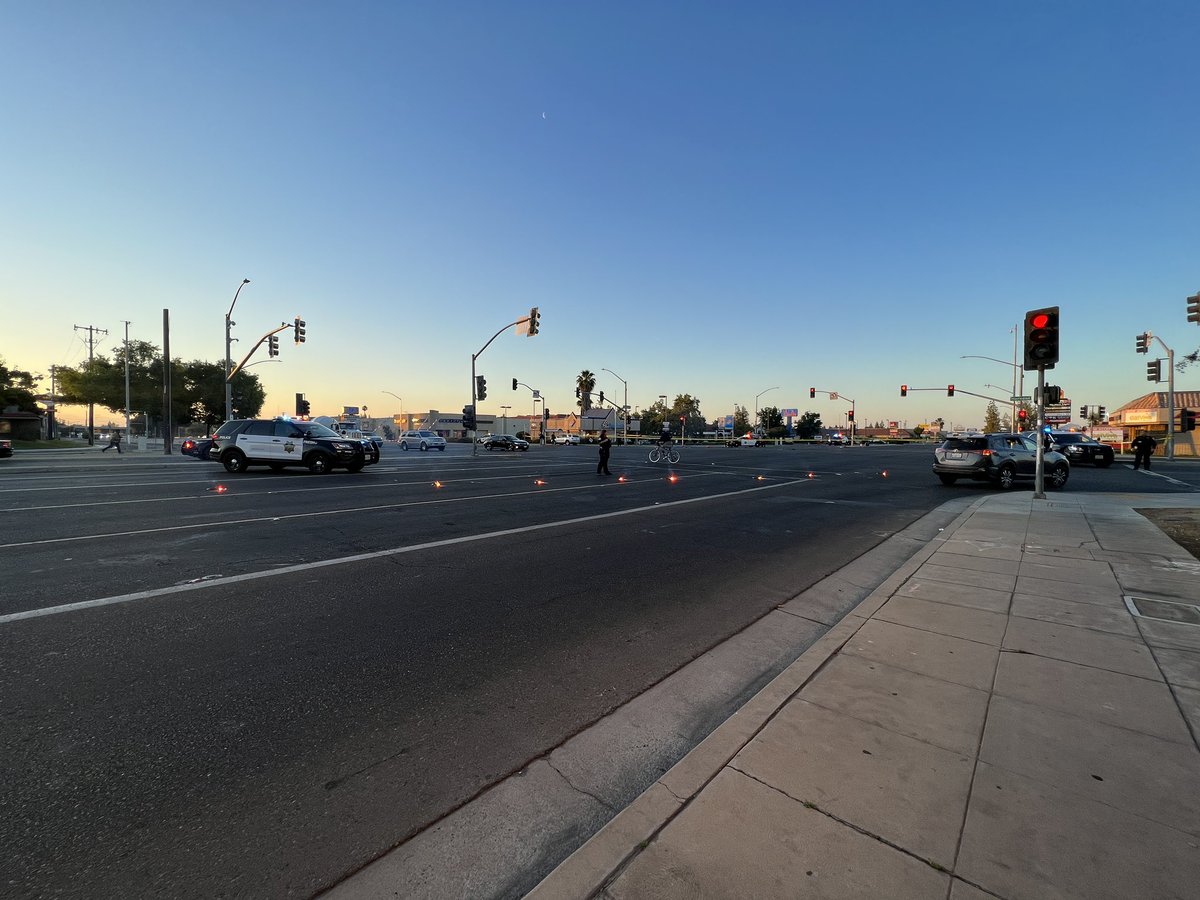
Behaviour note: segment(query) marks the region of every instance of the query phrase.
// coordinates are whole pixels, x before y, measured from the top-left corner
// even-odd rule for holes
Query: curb
[[[527,900],[556,900],[560,898],[594,898],[666,827],[824,666],[913,574],[990,498],[983,496],[969,505],[935,538],[908,559],[790,665],[550,873],[526,895]]]

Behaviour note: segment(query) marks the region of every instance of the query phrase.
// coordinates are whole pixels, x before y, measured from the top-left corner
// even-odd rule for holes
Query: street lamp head
[[[244,278],[242,284],[246,284],[250,283],[250,279],[246,278],[245,280]]]

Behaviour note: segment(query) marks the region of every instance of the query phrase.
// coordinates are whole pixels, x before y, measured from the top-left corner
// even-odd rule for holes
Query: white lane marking
[[[267,522],[404,508],[421,506],[497,499],[617,487],[617,482],[599,483],[494,494],[486,494],[413,501],[378,505],[236,519],[221,519],[212,521],[121,532],[107,532],[0,544],[0,550],[22,547],[56,544],[207,528],[222,528],[234,525]],[[656,482],[658,477],[634,480],[627,480],[622,484],[632,484]],[[711,477],[709,473],[694,473],[686,477]],[[454,483],[470,483],[465,479],[460,482],[443,482],[443,485]]]
[[[225,577],[50,607],[0,615],[0,625],[23,620],[130,602],[197,590],[201,590],[249,581],[439,548],[597,521],[690,504],[728,498],[752,493],[808,483],[805,479],[692,498],[688,498],[587,516],[423,543]]]
[[[318,487],[286,489],[273,489],[262,491],[217,492],[208,487],[203,493],[157,498],[142,498],[123,500],[111,500],[24,507],[0,508],[0,513],[8,513],[93,507],[217,498],[229,501],[236,499],[273,495],[335,491],[344,493],[355,489],[401,487],[430,484],[430,475],[415,481],[374,481]],[[443,485],[509,480],[520,478],[524,479],[545,474],[545,470],[538,469],[504,475],[463,478],[438,478]],[[181,482],[203,485],[213,482]],[[695,474],[707,475],[712,473],[703,472]]]

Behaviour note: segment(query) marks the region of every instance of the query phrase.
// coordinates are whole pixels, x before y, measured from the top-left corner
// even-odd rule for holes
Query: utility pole
[[[125,382],[125,437],[127,448],[130,446],[130,384],[129,361],[129,342],[128,329],[131,321],[124,320],[125,330],[124,352],[125,364],[124,370]]]
[[[232,369],[231,352],[231,342],[236,339],[231,337],[231,326],[237,324],[230,319],[235,306],[241,289],[251,281],[247,278],[239,284],[228,312],[225,317],[225,421],[232,420],[232,399],[231,376]]]
[[[91,325],[85,326],[74,325],[74,330],[79,331],[87,330],[88,334],[89,362],[89,369],[94,357],[94,337],[95,333],[107,335],[108,331]],[[88,440],[89,446],[94,446],[94,403],[89,400],[88,407]]]
[[[172,392],[170,346],[169,339],[170,330],[169,321],[169,309],[163,309],[163,338],[164,342],[163,355],[163,428],[164,455],[170,456],[172,452],[172,423],[171,408]]]

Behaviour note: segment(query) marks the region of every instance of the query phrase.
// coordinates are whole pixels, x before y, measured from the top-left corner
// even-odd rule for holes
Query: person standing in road
[[[102,449],[102,453],[115,447],[120,455],[122,453],[121,446],[121,433],[114,430],[110,437],[109,444]]]
[[[597,471],[597,475],[611,475],[608,465],[611,449],[611,440],[608,438],[606,430],[602,430],[599,437],[599,461]]]
[[[1141,463],[1147,471],[1150,467],[1150,458],[1157,444],[1156,439],[1146,431],[1136,437],[1131,444],[1135,454],[1133,467],[1136,471]]]

